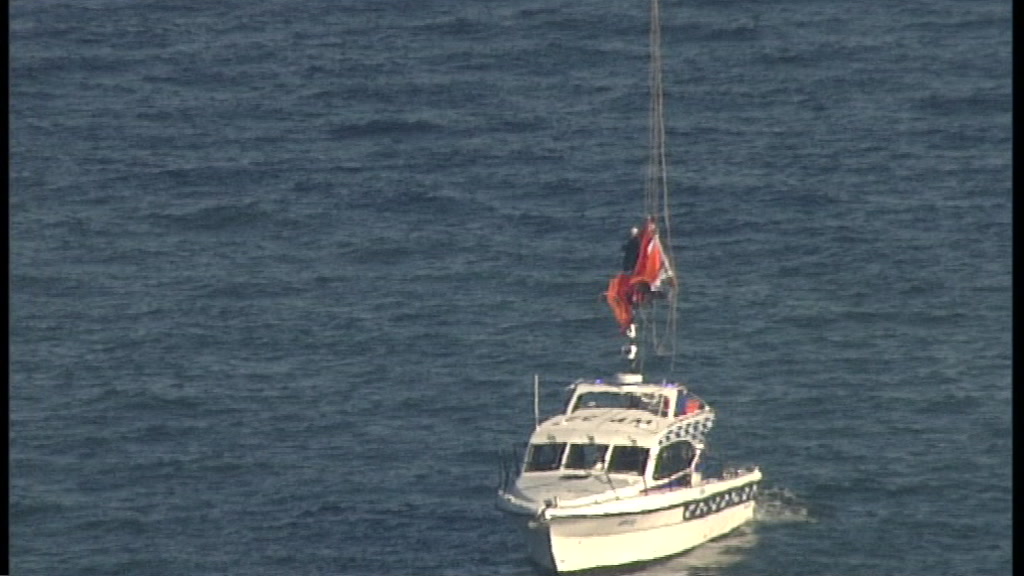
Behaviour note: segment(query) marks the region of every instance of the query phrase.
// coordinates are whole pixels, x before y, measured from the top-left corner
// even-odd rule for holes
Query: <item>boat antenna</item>
[[[535,426],[535,430],[539,425],[540,421],[539,408],[539,375],[535,373],[534,378],[534,404]]]
[[[642,363],[639,354],[639,349],[637,337],[637,329],[635,321],[629,325],[625,333],[628,340],[627,344],[624,345],[622,349],[623,354],[629,364],[630,373],[640,373]]]

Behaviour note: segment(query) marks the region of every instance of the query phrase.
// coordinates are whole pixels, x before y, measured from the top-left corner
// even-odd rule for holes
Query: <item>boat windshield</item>
[[[524,471],[528,472],[535,471],[544,471],[557,470],[561,465],[562,457],[566,447],[566,443],[546,443],[542,444],[531,444],[529,447]]]
[[[590,470],[600,463],[604,463],[606,453],[608,448],[608,444],[570,444],[564,468],[569,469]]]
[[[611,455],[607,464],[606,469],[607,473],[626,473],[630,474],[643,475],[645,471],[649,452],[647,448],[636,446],[614,446],[611,451]]]
[[[599,408],[641,409],[656,415],[668,405],[667,398],[661,394],[651,393],[639,394],[631,392],[604,391],[600,392],[585,392],[578,397],[572,409],[573,412],[580,409]]]

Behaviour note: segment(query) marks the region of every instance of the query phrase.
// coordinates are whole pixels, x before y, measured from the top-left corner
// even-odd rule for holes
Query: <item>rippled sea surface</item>
[[[532,425],[532,376],[540,373],[543,412],[557,411],[566,383],[619,370],[617,327],[599,296],[617,267],[625,231],[640,218],[647,140],[647,4],[604,0],[404,1],[15,0],[10,7],[10,544],[12,574],[146,574],[533,575],[517,534],[507,531],[493,505],[497,449],[525,439]],[[1004,575],[1011,571],[1011,2],[1004,0],[749,1],[665,0],[662,5],[673,242],[683,288],[675,373],[719,410],[711,446],[728,461],[761,464],[766,480],[758,520],[721,540],[638,572],[677,575]]]

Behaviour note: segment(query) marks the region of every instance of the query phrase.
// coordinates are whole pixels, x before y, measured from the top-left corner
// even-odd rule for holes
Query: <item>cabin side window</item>
[[[589,470],[595,467],[599,463],[604,463],[608,445],[606,444],[570,444],[569,451],[566,460],[565,469],[574,469]]]
[[[605,470],[609,473],[626,473],[630,474],[643,475],[645,471],[649,452],[647,448],[635,446],[614,446]]]
[[[668,445],[662,448],[657,455],[653,475],[653,480],[658,480],[668,478],[676,474],[689,468],[695,455],[695,450],[690,442],[683,440]]]
[[[531,444],[529,447],[524,472],[557,470],[561,465],[562,457],[566,447],[566,443],[546,443],[542,444]]]

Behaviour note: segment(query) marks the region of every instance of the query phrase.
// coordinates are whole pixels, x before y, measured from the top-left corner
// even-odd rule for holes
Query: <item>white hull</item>
[[[737,491],[731,489],[741,485],[748,485],[760,479],[760,471],[755,471],[738,478],[705,486],[703,496],[694,499],[701,489],[682,489],[658,497],[664,500],[675,497],[676,502],[659,509],[639,512],[601,515],[575,515],[569,510],[550,510],[556,513],[530,519],[520,516],[520,525],[524,527],[529,556],[537,565],[562,573],[655,560],[684,552],[710,540],[730,532],[753,518],[755,505],[753,497],[756,488],[747,489],[745,500],[738,503],[722,502],[715,496]],[[725,506],[713,512],[719,506]]]

